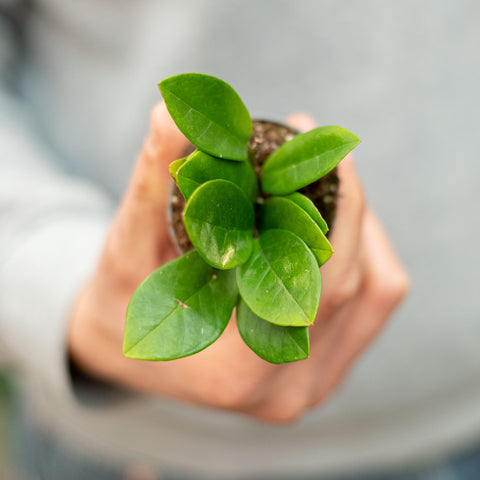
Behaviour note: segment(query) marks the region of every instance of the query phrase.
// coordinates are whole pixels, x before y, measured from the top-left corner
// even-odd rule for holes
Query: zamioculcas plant
[[[257,164],[248,143],[252,135],[252,120],[244,104],[232,87],[217,78],[203,74],[189,73],[167,78],[158,85],[168,110],[178,127],[196,148],[191,154],[172,163],[169,169],[184,199],[183,222],[193,249],[156,270],[139,286],[132,296],[127,311],[123,351],[127,357],[146,360],[171,360],[191,355],[204,349],[219,337],[227,325],[235,307],[238,329],[245,343],[260,357],[272,363],[282,363],[305,359],[309,353],[308,326],[313,323],[319,304],[321,288],[320,268],[334,252],[326,236],[328,226],[313,202],[299,191],[329,173],[360,141],[356,135],[340,127],[321,127],[292,137],[269,155],[263,165]]]

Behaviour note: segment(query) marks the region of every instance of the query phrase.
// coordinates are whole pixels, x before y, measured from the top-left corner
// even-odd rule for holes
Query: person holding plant
[[[149,272],[177,256],[169,235],[166,215],[169,184],[168,164],[180,157],[186,146],[186,141],[174,125],[163,104],[159,104],[152,113],[150,131],[138,160],[130,185],[111,228],[95,274],[78,298],[70,319],[69,340],[70,352],[76,365],[91,375],[145,392],[168,396],[192,403],[243,412],[263,420],[281,422],[297,420],[304,412],[324,401],[340,382],[357,356],[379,332],[390,314],[405,294],[408,283],[407,277],[376,217],[366,204],[360,183],[355,173],[352,158],[345,160],[340,166],[341,189],[336,226],[332,233],[332,244],[338,253],[323,271],[323,292],[315,326],[311,330],[312,350],[307,361],[292,365],[276,366],[267,363],[250,352],[243,343],[233,322],[229,323],[219,342],[195,356],[168,363],[148,363],[131,361],[121,353],[124,325],[122,314],[133,291]],[[289,122],[302,129],[314,128],[312,119],[298,114]]]
[[[478,275],[476,270],[478,222],[473,222],[478,196],[474,114],[468,108],[478,96],[479,65],[471,61],[478,36],[478,6],[472,2],[433,1],[396,4],[373,1],[273,2],[168,1],[75,3],[56,0],[14,1],[0,6],[0,364],[21,380],[24,407],[16,415],[21,440],[19,469],[29,477],[110,480],[123,478],[204,479],[385,479],[438,478],[446,472],[463,480],[476,478],[479,462],[475,449],[480,433],[478,378]],[[363,139],[362,146],[338,165],[340,188],[336,220],[329,237],[335,253],[321,269],[322,291],[314,325],[310,327],[310,354],[307,360],[277,365],[263,361],[243,343],[233,318],[217,341],[195,355],[166,362],[148,362],[125,357],[122,353],[126,308],[134,291],[151,272],[178,257],[167,230],[166,209],[172,180],[167,166],[183,156],[188,142],[172,120],[154,85],[164,78],[185,71],[209,72],[232,83],[258,117],[281,120],[294,111],[311,111],[321,124],[344,124]],[[286,122],[304,132],[317,126],[310,116],[295,113]],[[414,280],[407,301],[397,310],[409,287],[409,275]],[[448,459],[469,448],[470,456]],[[452,168],[452,159],[459,158],[463,168]],[[455,219],[455,240],[448,220]]]

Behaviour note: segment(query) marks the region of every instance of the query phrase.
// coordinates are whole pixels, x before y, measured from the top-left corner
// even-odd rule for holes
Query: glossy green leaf
[[[241,296],[253,312],[260,317],[274,324],[288,326],[304,326],[313,323],[319,303],[321,287],[321,278],[317,262],[312,252],[298,236],[287,230],[266,230],[255,240],[252,253],[248,261],[237,269],[237,282]]]
[[[225,180],[218,179],[209,181],[198,187],[190,197],[184,211],[184,223],[188,234],[194,246],[207,263],[216,268],[225,269],[233,268],[246,262],[251,253],[253,245],[253,238],[254,212],[252,204],[241,189],[233,183]]]
[[[309,340],[308,327],[290,327],[275,325],[259,317],[252,312],[244,301],[240,301],[237,307],[237,324],[240,335],[244,341],[258,356],[267,361],[274,364],[279,364],[302,360],[308,357],[309,353]]]
[[[170,114],[178,127],[189,140],[199,149],[216,157],[242,161],[247,160],[248,156],[247,144],[252,132],[252,122],[248,111],[240,98],[233,88],[225,82],[215,77],[197,73],[186,73],[170,77],[160,82],[159,88]]]
[[[187,160],[178,171],[177,180],[177,184],[185,199],[187,200],[195,190],[202,184],[210,180],[217,179],[224,179],[236,184],[247,196],[253,202],[256,200],[258,192],[257,180],[253,168],[249,162],[236,162],[221,160],[198,150],[190,155]]]
[[[169,166],[169,170],[170,174],[174,179],[177,182],[177,178],[178,172],[181,166],[186,162],[188,157],[183,157],[172,162]]]
[[[260,209],[260,227],[262,231],[270,229],[281,229],[291,231],[301,238],[312,251],[316,258],[319,266],[323,265],[333,254],[333,248],[319,227],[306,211],[288,197],[273,196],[265,200]]]
[[[319,211],[313,202],[306,196],[298,192],[295,192],[285,197],[294,202],[304,210],[315,222],[320,228],[325,235],[328,232],[329,228],[326,222],[321,215]]]
[[[183,256],[166,264],[151,274],[137,289],[132,296],[127,311],[123,350],[127,357],[146,360],[172,360],[193,354],[205,348],[217,339],[226,327],[238,297],[238,292],[233,271],[219,271],[206,264],[195,251],[191,251]]]
[[[262,188],[264,192],[277,195],[283,195],[291,193],[321,178],[333,169],[361,140],[350,131],[340,127],[331,126],[317,128],[308,132],[297,135],[278,148],[265,162],[262,172]]]

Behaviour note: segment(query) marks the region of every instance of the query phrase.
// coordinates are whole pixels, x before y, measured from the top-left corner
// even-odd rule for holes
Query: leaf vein
[[[193,111],[199,115],[204,119],[218,127],[226,137],[232,139],[236,142],[238,142],[238,138],[230,133],[225,127],[209,118],[200,111],[188,103],[178,96],[171,90],[167,89],[171,95],[177,99],[181,103],[185,105],[190,109],[187,114]],[[205,134],[205,130],[202,134],[203,135]]]
[[[288,289],[286,285],[284,283],[282,279],[277,273],[271,265],[264,253],[260,245],[260,252],[261,254],[264,258],[267,263],[269,268],[277,279],[284,290],[293,301],[300,309],[307,320],[308,322],[309,320],[308,316],[303,308],[298,302],[293,295]]]
[[[186,309],[178,304],[165,316],[151,329],[147,332],[139,339],[132,345],[130,347],[127,351],[131,351],[134,348],[140,343],[148,336],[154,333],[154,331],[158,329],[166,320],[176,313],[180,311],[184,311]],[[192,295],[183,302],[185,305],[189,305],[186,303],[188,302],[197,295],[199,295],[201,291],[209,285],[211,281],[211,279],[200,288]]]

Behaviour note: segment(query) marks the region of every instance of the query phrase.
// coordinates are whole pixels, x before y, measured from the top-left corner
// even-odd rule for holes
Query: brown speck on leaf
[[[176,298],[175,297],[175,301],[178,303],[181,308],[190,309],[192,308],[190,307],[184,303],[180,300]]]
[[[217,277],[214,273],[214,275],[212,275],[212,279],[214,280],[218,278]]]

